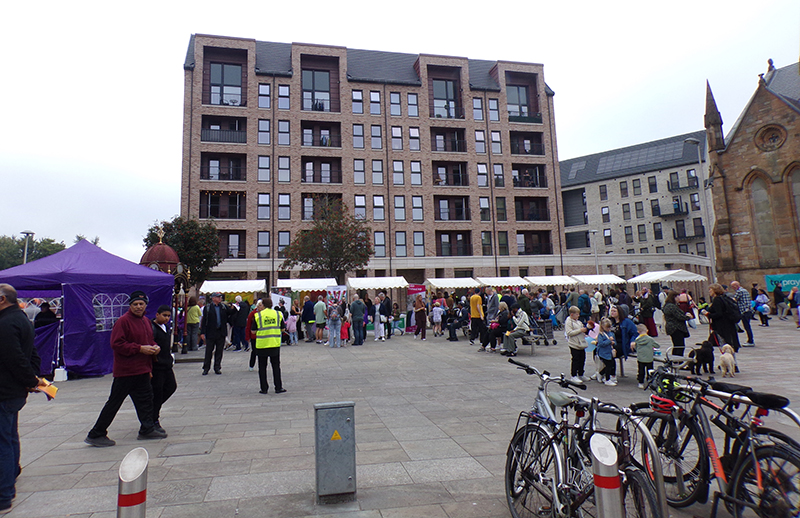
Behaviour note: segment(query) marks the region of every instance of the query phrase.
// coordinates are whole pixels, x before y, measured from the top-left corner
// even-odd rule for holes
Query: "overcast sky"
[[[554,91],[559,159],[566,159],[702,129],[706,79],[712,86],[727,132],[756,88],[758,75],[765,72],[770,57],[778,68],[797,62],[800,49],[800,3],[796,0],[754,2],[737,0],[601,2],[592,1],[396,2],[191,1],[87,2],[6,2],[0,34],[2,121],[0,128],[0,167],[6,200],[0,235],[17,235],[25,229],[72,245],[74,235],[99,236],[102,248],[136,262],[144,251],[142,237],[153,222],[171,218],[179,212],[183,94],[183,62],[192,32],[250,38],[266,41],[315,43],[385,51],[451,55],[482,59],[544,63],[545,80]]]

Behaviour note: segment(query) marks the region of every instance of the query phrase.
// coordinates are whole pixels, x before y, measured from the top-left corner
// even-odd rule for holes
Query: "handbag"
[[[388,319],[385,315],[381,315],[380,317],[380,321],[381,323],[385,323],[389,320]]]

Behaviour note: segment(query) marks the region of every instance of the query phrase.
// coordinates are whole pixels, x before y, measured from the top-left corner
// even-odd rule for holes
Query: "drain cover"
[[[215,441],[200,441],[198,442],[192,442],[173,444],[166,447],[159,457],[168,457],[179,456],[200,455],[209,454],[214,447]]]

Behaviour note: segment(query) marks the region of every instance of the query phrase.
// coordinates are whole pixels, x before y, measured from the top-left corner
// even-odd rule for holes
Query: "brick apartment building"
[[[213,218],[220,232],[220,255],[225,259],[214,271],[212,278],[275,278],[304,276],[304,271],[279,272],[283,249],[298,233],[312,225],[317,197],[324,195],[340,198],[353,213],[370,221],[375,253],[366,270],[350,274],[362,276],[405,276],[410,283],[433,277],[559,274],[563,239],[552,92],[545,83],[542,64],[476,60],[468,58],[349,49],[335,46],[269,42],[198,34],[191,36],[185,63],[185,84],[181,215],[202,219]]]
[[[754,283],[765,286],[764,275],[800,273],[800,73],[797,63],[776,70],[770,59],[768,71],[760,76],[756,90],[725,138],[722,133],[722,121],[710,87],[707,88],[705,122],[709,149],[710,174],[716,220],[714,232],[718,275],[721,282],[728,283],[738,279],[744,287]]]
[[[710,254],[711,241],[706,220],[714,217],[698,180],[705,177],[699,169],[705,155],[705,132],[699,131],[562,161],[560,165],[565,229],[565,265],[571,273],[595,274],[595,263],[587,258],[597,252],[599,274],[609,273],[628,278],[650,271],[683,269],[712,278]]]

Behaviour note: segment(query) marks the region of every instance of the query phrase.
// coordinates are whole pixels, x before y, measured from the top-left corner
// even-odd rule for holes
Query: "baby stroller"
[[[531,338],[536,345],[539,345],[542,340],[545,346],[549,345],[551,340],[553,345],[557,345],[557,341],[554,339],[553,332],[553,328],[551,320],[549,319],[531,319],[530,323],[531,325]]]
[[[551,322],[554,329],[558,330],[562,330],[566,319],[568,316],[568,311],[566,305],[561,306],[557,307],[554,313],[551,317]]]

